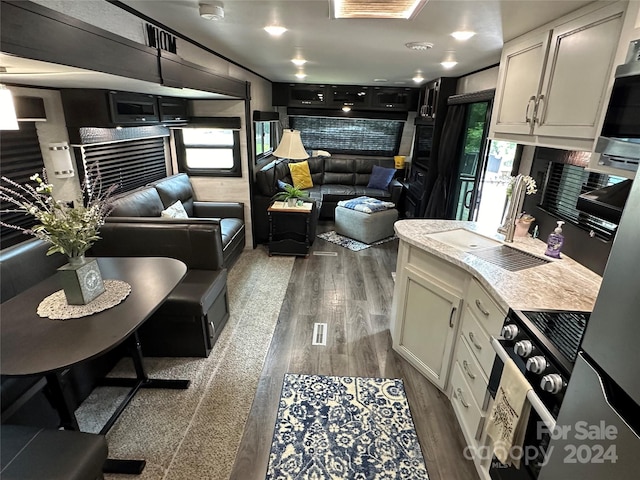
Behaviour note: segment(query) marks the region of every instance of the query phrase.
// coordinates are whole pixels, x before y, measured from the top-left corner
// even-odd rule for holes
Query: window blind
[[[398,154],[404,122],[395,120],[381,120],[346,118],[312,117],[304,116],[289,116],[290,127],[300,131],[303,144],[307,150],[326,150],[331,153],[342,154],[372,155],[383,156],[392,156]]]
[[[84,145],[79,148],[86,176],[98,171],[101,177],[103,188],[107,188],[112,185],[118,185],[116,192],[127,192],[163,178],[167,176],[167,166],[165,154],[165,142],[164,137],[149,138],[95,145]],[[88,183],[92,183],[94,179],[90,178]]]
[[[579,166],[551,161],[548,166],[547,175],[541,207],[554,215],[587,231],[592,231],[601,238],[606,239],[612,238],[617,228],[616,224],[601,219],[592,215],[581,212],[576,207],[577,201],[580,194],[621,182],[622,178],[605,175],[586,171],[583,167]]]
[[[35,123],[31,122],[19,122],[20,129],[14,131],[8,130],[0,131],[0,170],[2,175],[22,185],[31,182],[29,177],[36,173],[42,173],[44,165],[37,134]],[[0,247],[5,248],[31,238],[16,230],[3,226],[0,230]],[[17,225],[25,229],[29,229],[36,223],[32,216],[28,216],[21,213],[2,213],[0,218],[3,222],[13,225]],[[0,210],[10,209],[14,206],[3,201],[0,205]]]

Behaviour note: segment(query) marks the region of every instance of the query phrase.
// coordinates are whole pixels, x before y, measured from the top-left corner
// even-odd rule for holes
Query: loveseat
[[[116,197],[112,202],[114,209],[100,231],[101,238],[91,249],[94,256],[155,256],[175,258],[187,264],[187,274],[162,305],[138,330],[144,356],[208,356],[229,317],[229,307],[226,282],[227,272],[245,247],[245,232],[243,208],[242,203],[201,202],[195,201],[188,175],[177,174],[150,185]],[[164,218],[160,214],[179,200],[189,218]]]
[[[362,196],[367,196],[398,204],[402,193],[402,184],[393,178],[386,189],[372,188],[368,186],[374,166],[394,169],[394,158],[350,156],[312,157],[307,160],[314,187],[306,189],[311,199],[316,201],[320,218],[333,219],[336,206],[339,201]],[[293,160],[271,162],[256,173],[254,203],[254,229],[257,242],[262,243],[268,241],[268,220],[267,209],[273,196],[278,190],[278,180],[289,184],[293,184],[288,163],[298,162]]]

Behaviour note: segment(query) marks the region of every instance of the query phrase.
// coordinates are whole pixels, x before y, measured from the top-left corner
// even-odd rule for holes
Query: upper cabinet
[[[496,99],[489,137],[546,146],[591,149],[594,140],[599,134],[598,130],[606,104],[607,93],[622,28],[626,2],[620,2],[595,10],[581,10],[506,44],[502,53]]]
[[[285,106],[297,108],[303,107],[312,108],[337,109],[349,107],[353,110],[391,111],[406,112],[417,109],[418,89],[411,87],[392,87],[345,85],[326,85],[274,83],[272,89],[272,102],[274,106]]]

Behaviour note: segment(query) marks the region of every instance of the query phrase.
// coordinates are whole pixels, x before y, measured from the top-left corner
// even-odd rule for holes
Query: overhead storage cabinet
[[[495,105],[490,132],[490,138],[510,140],[539,145],[591,148],[597,135],[609,83],[622,26],[626,3],[618,2],[605,8],[581,10],[505,44],[501,60]]]

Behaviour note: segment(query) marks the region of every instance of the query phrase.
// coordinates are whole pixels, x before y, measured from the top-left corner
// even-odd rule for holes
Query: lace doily
[[[63,290],[59,290],[45,298],[39,305],[37,309],[37,314],[42,317],[59,320],[64,320],[88,316],[106,310],[120,303],[128,296],[131,291],[131,286],[125,281],[109,279],[104,281],[105,291],[91,302],[85,305],[71,305],[67,304],[66,298]]]

